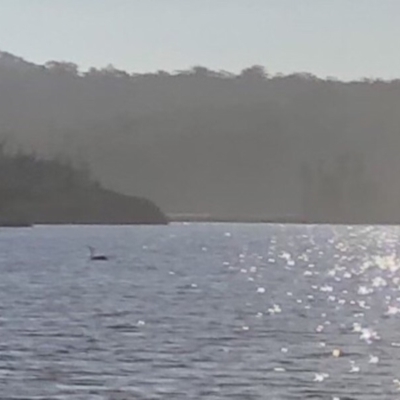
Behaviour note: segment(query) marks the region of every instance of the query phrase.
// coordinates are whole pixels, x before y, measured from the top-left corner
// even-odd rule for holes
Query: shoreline
[[[12,221],[0,221],[0,228],[32,228],[36,226],[167,226],[174,223],[203,223],[216,224],[220,223],[227,224],[260,224],[283,225],[311,225],[356,226],[393,226],[400,225],[400,221],[349,221],[327,220],[306,220],[298,218],[274,218],[240,217],[217,217],[198,215],[189,215],[181,216],[166,214],[166,221],[138,221],[136,222],[131,220],[123,221],[112,221],[100,220],[96,221],[74,220],[70,221],[64,220],[54,221],[38,220],[37,222],[31,221],[20,221],[16,222]]]
[[[318,219],[304,219],[296,217],[274,217],[269,218],[263,217],[244,216],[236,217],[218,217],[207,215],[188,215],[166,214],[170,222],[195,223],[238,223],[255,224],[302,225],[331,225],[346,226],[350,225],[365,226],[389,226],[400,225],[400,220],[396,221],[349,221],[329,219],[324,220]]]

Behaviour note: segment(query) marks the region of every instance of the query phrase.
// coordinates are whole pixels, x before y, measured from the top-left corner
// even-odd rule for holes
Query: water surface
[[[165,227],[137,226],[108,227],[66,226],[0,230],[0,398],[15,399],[324,399],[387,399],[399,396],[400,380],[400,292],[400,266],[397,256],[399,229],[395,227],[347,227],[250,224],[174,224]],[[110,256],[108,262],[93,262],[88,259],[87,244]]]

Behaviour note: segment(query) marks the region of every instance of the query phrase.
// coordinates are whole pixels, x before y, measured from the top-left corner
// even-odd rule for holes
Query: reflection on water
[[[399,229],[394,227],[351,227],[224,224],[174,224],[168,227],[36,227],[32,229],[5,229],[0,231],[0,391],[2,398],[49,399],[222,399],[388,399],[399,395],[400,383],[400,274],[397,254]],[[92,262],[88,257],[86,245],[92,245],[111,257],[108,262]]]

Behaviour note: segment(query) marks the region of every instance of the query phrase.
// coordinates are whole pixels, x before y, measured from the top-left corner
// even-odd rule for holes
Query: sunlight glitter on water
[[[213,398],[265,398],[266,387],[274,387],[276,398],[302,399],[310,392],[316,398],[340,399],[357,397],[370,400],[391,398],[400,385],[399,376],[400,274],[397,254],[398,228],[334,227],[202,224],[172,224],[168,229],[106,228],[100,234],[88,228],[45,228],[15,239],[11,234],[3,236],[1,254],[10,254],[3,266],[0,296],[3,352],[7,355],[0,362],[0,390],[7,396],[44,396],[66,400],[90,395],[107,398],[111,386],[126,379],[118,388],[122,398],[172,398],[181,399],[206,397],[205,386]],[[80,259],[80,247],[89,235],[92,243],[99,242],[106,251],[111,248],[117,259],[104,266],[95,266]],[[19,386],[16,382],[52,367],[56,371],[32,382],[30,389]],[[34,249],[15,262],[16,256],[6,251],[18,243],[18,249]]]

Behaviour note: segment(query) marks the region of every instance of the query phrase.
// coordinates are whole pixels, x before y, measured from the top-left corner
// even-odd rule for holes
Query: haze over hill
[[[64,62],[50,62],[43,66],[34,64],[3,51],[0,55],[0,131],[11,145],[47,154],[68,156],[79,162],[88,163],[94,174],[105,186],[124,193],[147,197],[156,202],[164,211],[174,214],[188,213],[209,214],[222,218],[245,216],[269,218],[294,216],[301,219],[358,222],[400,222],[400,160],[398,156],[400,145],[400,81],[375,81],[341,82],[335,79],[323,80],[308,74],[279,75],[269,76],[263,67],[253,66],[236,75],[223,71],[212,71],[202,66],[171,74],[163,71],[145,74],[132,74],[112,68],[93,69],[81,74],[77,65]]]

